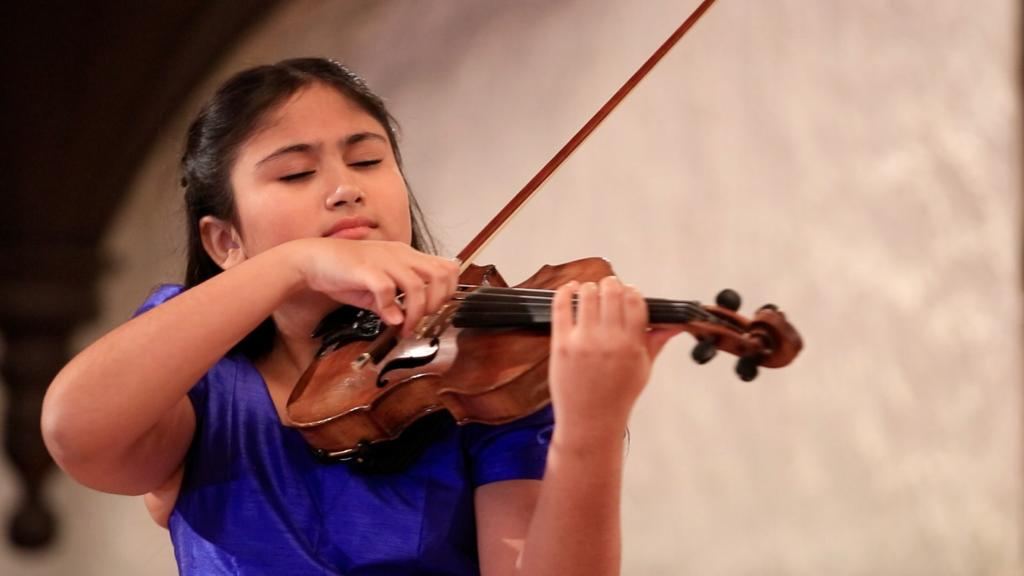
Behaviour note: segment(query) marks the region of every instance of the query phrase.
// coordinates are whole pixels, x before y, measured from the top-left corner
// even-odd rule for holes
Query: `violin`
[[[397,438],[402,432],[428,415],[446,411],[459,423],[502,424],[528,416],[551,403],[547,382],[552,298],[556,288],[570,281],[593,282],[614,274],[610,264],[602,258],[587,258],[559,265],[546,265],[524,282],[510,287],[494,267],[471,264],[476,254],[707,10],[715,0],[705,0],[657,50],[479,234],[457,256],[463,264],[456,293],[440,310],[423,318],[409,337],[400,337],[399,327],[386,325],[369,310],[345,306],[327,315],[313,334],[322,342],[317,354],[292,391],[286,409],[289,425],[298,429],[318,454],[327,458],[359,461],[373,447]],[[739,314],[740,298],[734,290],[722,290],[712,306],[689,300],[646,298],[650,325],[678,325],[698,340],[691,357],[700,364],[708,363],[719,349],[738,357],[736,372],[745,382],[755,379],[760,367],[777,368],[790,364],[803,347],[800,336],[776,305],[761,306],[750,319]]]

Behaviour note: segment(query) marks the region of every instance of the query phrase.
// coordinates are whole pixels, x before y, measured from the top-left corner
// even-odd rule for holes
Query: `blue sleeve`
[[[162,284],[154,288],[143,303],[132,315],[133,318],[146,312],[178,295],[184,291],[184,286],[176,284]],[[206,384],[207,378],[204,376],[198,383],[189,390],[188,395],[195,411],[197,416],[202,413],[205,408],[206,400]]]
[[[516,479],[542,479],[544,472],[548,450],[554,425],[553,411],[550,405],[536,413],[508,424],[493,426],[478,424],[466,425],[465,447],[471,459],[473,486],[479,486],[493,482]]]
[[[184,291],[183,286],[176,284],[161,284],[152,290],[145,300],[136,311],[132,314],[132,318],[136,317],[165,302],[176,296]]]

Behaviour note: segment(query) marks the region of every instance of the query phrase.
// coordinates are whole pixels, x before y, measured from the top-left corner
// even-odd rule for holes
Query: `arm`
[[[157,525],[166,529],[169,525],[169,519],[172,513],[180,491],[184,473],[184,466],[179,466],[170,478],[161,486],[149,492],[144,495],[144,503],[151,518]]]
[[[271,250],[215,277],[120,326],[85,349],[60,371],[48,390],[43,405],[42,429],[48,448],[58,464],[75,479],[90,487],[116,493],[141,494],[157,488],[177,470],[191,441],[196,418],[186,394],[202,375],[237,342],[268,316],[281,301],[299,286],[297,274],[282,273],[284,250]]]
[[[99,490],[138,495],[163,485],[180,466],[195,429],[195,416],[186,393],[212,365],[292,294],[307,290],[325,293],[342,302],[373,309],[392,323],[414,323],[425,309],[437,307],[454,289],[458,267],[452,262],[419,253],[397,242],[354,241],[316,238],[288,242],[254,256],[115,329],[77,355],[54,379],[44,401],[42,421],[44,440],[57,463],[76,480]],[[398,287],[416,297],[405,318],[393,302]]]
[[[591,449],[574,450],[552,443],[544,480],[515,480],[483,485],[476,494],[481,571],[485,576],[542,575],[583,575],[594,576],[619,573],[620,555],[620,498],[622,478],[622,434],[608,445]]]
[[[614,279],[604,279],[599,290],[593,283],[579,288],[579,312],[573,321],[571,300],[576,284],[559,289],[553,305],[550,383],[556,424],[543,481],[511,481],[482,486],[476,493],[481,570],[486,576],[527,575],[619,575],[621,550],[620,513],[623,461],[623,434],[633,404],[647,382],[653,357],[676,331],[646,332],[648,316],[644,300],[635,290],[625,288]]]

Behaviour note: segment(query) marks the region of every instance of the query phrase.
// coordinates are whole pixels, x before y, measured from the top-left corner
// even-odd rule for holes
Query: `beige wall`
[[[1017,2],[955,0],[760,2],[722,1],[482,256],[511,279],[523,278],[541,265],[595,254],[610,258],[620,275],[652,295],[710,300],[724,286],[740,290],[748,311],[768,300],[782,305],[808,341],[805,353],[793,366],[748,384],[736,381],[726,357],[700,368],[690,363],[685,337],[668,347],[634,415],[624,502],[626,575],[1014,575],[1024,570],[1021,554],[1020,171]],[[105,281],[105,316],[81,337],[82,344],[125,317],[154,283],[175,278],[182,259],[175,165],[186,117],[224,74],[247,65],[294,55],[327,54],[352,64],[387,98],[404,127],[409,176],[436,231],[452,254],[501,206],[686,15],[697,1],[423,1],[337,2],[291,1],[234,52],[166,130],[141,172],[108,244],[119,267]],[[98,495],[59,478],[51,492],[65,519],[63,539],[51,558],[0,557],[0,574],[173,574],[173,561],[165,533],[149,524],[138,499]],[[0,467],[0,501],[8,508],[13,492],[11,473]]]

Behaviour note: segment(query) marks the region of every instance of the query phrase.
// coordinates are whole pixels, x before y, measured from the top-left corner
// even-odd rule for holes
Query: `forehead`
[[[362,132],[374,132],[386,137],[386,132],[379,122],[350,99],[334,88],[320,83],[314,83],[299,90],[284,102],[268,112],[258,126],[241,147],[239,161],[248,156],[269,153],[283,145],[301,143],[333,142],[343,139],[349,135]]]

